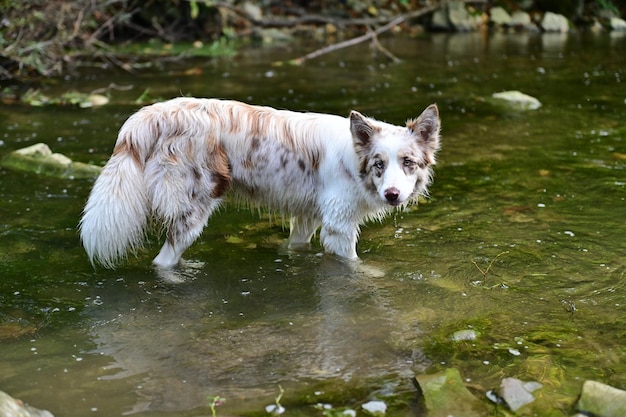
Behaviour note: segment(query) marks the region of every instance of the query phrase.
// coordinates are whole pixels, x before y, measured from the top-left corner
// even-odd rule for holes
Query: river
[[[279,402],[289,415],[322,416],[319,404],[356,409],[373,398],[387,402],[389,415],[412,415],[413,376],[455,367],[480,400],[489,403],[484,394],[506,376],[541,382],[546,415],[569,415],[584,380],[593,379],[626,390],[626,86],[626,35],[584,32],[567,34],[441,34],[385,37],[380,41],[403,61],[393,64],[364,44],[324,56],[300,66],[272,65],[307,53],[312,47],[291,43],[243,47],[235,57],[181,61],[131,74],[118,69],[86,69],[76,76],[43,84],[42,89],[52,95],[71,90],[87,92],[109,86],[110,105],[89,109],[67,106],[0,105],[0,155],[40,141],[77,161],[103,164],[110,154],[120,125],[138,108],[137,98],[166,99],[182,95],[227,98],[284,108],[347,115],[351,109],[398,125],[417,115],[430,103],[438,103],[442,120],[442,145],[429,200],[363,228],[358,249],[364,268],[356,273],[321,253],[318,239],[311,252],[290,253],[282,246],[289,230],[280,214],[263,212],[232,201],[213,217],[201,238],[187,251],[183,282],[175,283],[159,275],[149,264],[161,245],[157,236],[118,270],[93,269],[80,245],[76,226],[92,183],[0,169],[0,389],[59,416],[209,416],[213,399],[220,396],[217,415],[264,415],[266,406]],[[543,105],[535,111],[518,111],[492,102],[492,93],[516,89],[537,98]],[[454,332],[470,330],[475,340],[453,341]]]

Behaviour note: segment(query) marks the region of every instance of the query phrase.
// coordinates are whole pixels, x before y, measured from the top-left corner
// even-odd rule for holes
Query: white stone
[[[257,5],[251,2],[245,2],[242,6],[244,13],[248,15],[251,19],[255,21],[259,21],[262,20],[263,14],[261,8]]]
[[[510,24],[513,26],[527,26],[531,24],[532,23],[530,15],[528,13],[521,11],[516,11],[511,15],[511,19]]]
[[[569,23],[568,19],[564,16],[560,14],[556,14],[551,12],[546,12],[543,17],[541,23],[541,27],[547,32],[560,32],[564,33],[569,31]]]
[[[626,31],[626,21],[620,18],[616,17],[612,17],[610,20],[610,24],[609,25],[612,30],[619,31]]]
[[[46,144],[42,143],[38,143],[21,149],[16,150],[15,153],[21,155],[37,157],[48,156],[52,154],[52,152]]]
[[[451,25],[448,19],[447,11],[442,9],[438,9],[433,13],[431,21],[431,26],[435,29],[442,30],[446,30],[450,29]]]
[[[505,9],[501,7],[493,7],[490,11],[490,19],[494,24],[499,25],[507,25],[511,24],[511,17]]]
[[[519,91],[514,90],[512,91],[506,91],[492,94],[492,97],[497,100],[501,100],[506,102],[513,106],[522,110],[533,110],[538,109],[541,105],[540,101],[533,97],[523,93]]]
[[[72,164],[72,160],[66,156],[62,154],[58,153],[54,153],[49,156],[50,160],[55,162],[62,166],[68,166]]]
[[[463,32],[464,31],[470,31],[476,28],[474,21],[471,17],[465,6],[465,3],[461,1],[453,1],[448,4],[448,17],[450,22],[455,30]]]
[[[515,378],[504,378],[501,382],[500,391],[500,395],[505,401],[509,407],[514,413],[525,405],[530,403],[535,400],[534,396],[527,390],[523,381]]]
[[[381,401],[374,400],[363,404],[362,408],[370,413],[374,414],[375,413],[379,413],[383,414],[386,413],[387,406],[386,406],[385,402]]]
[[[467,329],[463,330],[460,330],[453,333],[451,337],[451,340],[456,341],[468,341],[475,340],[478,338],[478,334],[475,330],[471,329]]]

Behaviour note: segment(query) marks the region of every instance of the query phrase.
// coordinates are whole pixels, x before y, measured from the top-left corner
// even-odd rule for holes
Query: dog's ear
[[[438,109],[435,104],[432,104],[426,108],[418,118],[407,121],[407,127],[420,142],[426,144],[434,150],[438,150],[439,146],[440,119]]]
[[[355,143],[362,145],[367,145],[375,133],[380,130],[378,127],[372,125],[368,119],[357,111],[351,111],[350,116],[350,127]]]

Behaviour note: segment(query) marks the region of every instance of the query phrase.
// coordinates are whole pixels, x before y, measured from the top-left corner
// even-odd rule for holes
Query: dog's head
[[[427,193],[427,187],[432,179],[432,168],[439,145],[440,120],[437,106],[433,104],[426,108],[418,118],[407,121],[406,127],[395,126],[368,118],[355,111],[350,113],[350,126],[356,151],[359,159],[359,173],[361,181],[368,193],[375,194],[379,202],[392,206],[401,206],[420,195]]]

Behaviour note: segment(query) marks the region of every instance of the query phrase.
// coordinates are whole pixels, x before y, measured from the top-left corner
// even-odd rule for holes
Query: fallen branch
[[[369,31],[365,34],[348,40],[327,46],[295,59],[287,61],[288,64],[295,65],[302,65],[305,61],[313,59],[325,54],[349,47],[371,39],[373,39],[376,44],[378,35],[385,32],[406,21],[407,20],[426,15],[433,12],[441,6],[436,5],[427,7],[399,16],[373,31]],[[277,65],[282,65],[281,61],[274,64]]]
[[[386,55],[389,60],[395,62],[393,63],[398,63],[402,61],[392,53],[379,42],[378,37],[372,30],[372,29],[368,27],[368,32],[372,32],[373,34],[372,41],[373,45],[381,52],[385,55]]]

